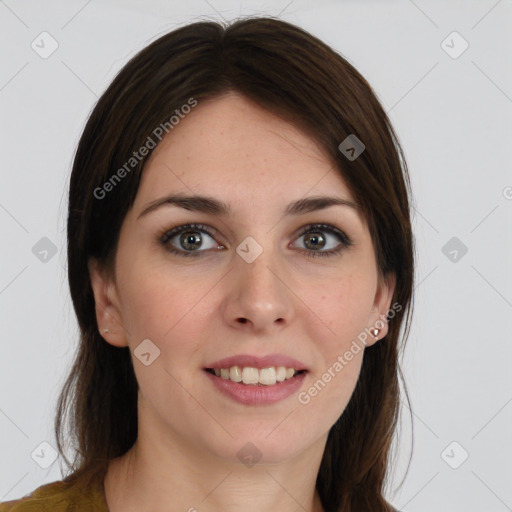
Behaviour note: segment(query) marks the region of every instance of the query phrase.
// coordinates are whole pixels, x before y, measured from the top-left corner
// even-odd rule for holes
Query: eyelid
[[[167,250],[173,253],[184,256],[199,256],[210,253],[213,248],[194,251],[186,251],[175,247],[168,243],[170,240],[184,232],[192,231],[204,232],[214,239],[218,245],[225,246],[226,244],[218,241],[217,238],[223,238],[219,231],[212,227],[201,223],[185,223],[163,231],[159,235],[160,243],[165,246],[169,245]],[[342,230],[330,224],[322,223],[310,223],[299,228],[293,236],[293,243],[304,234],[317,230],[328,232],[336,236],[339,240],[339,245],[334,249],[323,251],[321,250],[317,251],[306,249],[301,249],[302,252],[309,256],[317,256],[315,255],[325,256],[334,255],[353,245],[352,239]]]
[[[294,236],[298,238],[299,237],[308,232],[316,230],[321,231],[328,231],[334,234],[339,237],[341,243],[347,247],[353,245],[352,239],[342,230],[330,224],[322,223],[312,223],[305,226],[301,227],[298,231]]]
[[[186,224],[181,224],[169,229],[165,229],[159,237],[164,243],[168,241],[175,236],[184,232],[196,230],[205,232],[212,237],[218,237],[222,238],[219,232],[214,228],[210,226],[200,223],[184,223]]]

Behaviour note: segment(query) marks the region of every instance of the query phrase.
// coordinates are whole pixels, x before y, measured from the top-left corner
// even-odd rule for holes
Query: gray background
[[[441,511],[488,512],[512,510],[512,376],[511,371],[512,263],[512,2],[504,0],[460,1],[412,0],[358,1],[281,1],[275,2],[222,0],[166,1],[0,1],[0,41],[2,52],[0,71],[0,231],[1,235],[0,288],[1,342],[0,373],[0,501],[14,499],[61,477],[58,461],[43,469],[51,460],[53,437],[54,406],[76,347],[77,329],[66,286],[65,227],[67,182],[74,150],[89,110],[123,64],[147,43],[178,26],[201,19],[230,19],[246,14],[277,15],[308,30],[341,52],[371,83],[388,112],[406,152],[415,196],[414,226],[418,257],[415,317],[402,365],[411,399],[415,434],[412,440],[409,408],[403,404],[400,436],[395,439],[396,460],[388,498],[400,510],[414,512]],[[413,459],[402,488],[395,490],[403,477],[413,444]],[[51,49],[52,38],[59,47],[45,59],[40,54]]]

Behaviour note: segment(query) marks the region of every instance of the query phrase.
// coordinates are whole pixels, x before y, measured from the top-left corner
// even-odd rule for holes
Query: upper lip
[[[246,367],[252,367],[260,369],[272,367],[277,367],[281,366],[295,369],[296,370],[307,370],[306,366],[301,362],[295,359],[282,354],[271,354],[263,356],[250,355],[246,354],[241,354],[228,357],[218,360],[207,365],[204,369],[216,369],[229,368],[233,366]]]

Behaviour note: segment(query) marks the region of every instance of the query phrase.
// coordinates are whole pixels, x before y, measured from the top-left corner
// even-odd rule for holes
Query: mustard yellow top
[[[0,503],[0,512],[108,512],[103,482],[106,472],[106,466],[92,474],[79,476],[71,485],[64,480],[52,482],[37,488],[30,494],[16,500]]]
[[[71,485],[61,480],[41,486],[25,497],[16,500],[0,503],[0,512],[109,512],[105,496],[104,483],[107,467],[103,467],[92,474],[79,476]],[[396,509],[392,508],[394,512],[400,512]]]

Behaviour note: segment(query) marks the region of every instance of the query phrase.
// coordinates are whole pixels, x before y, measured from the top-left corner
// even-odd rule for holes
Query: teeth
[[[276,384],[276,372],[275,368],[272,367],[270,368],[261,369],[259,373],[259,382],[264,385],[272,385]]]
[[[284,381],[286,378],[287,373],[285,367],[278,367],[276,373],[276,380],[280,382]]]
[[[229,373],[229,379],[235,382],[241,382],[242,380],[242,372],[238,366],[235,366],[230,368]]]
[[[274,385],[278,382],[282,382],[293,377],[297,373],[295,369],[281,366],[277,367],[271,367],[262,369],[258,369],[253,367],[244,367],[234,366],[230,368],[214,369],[215,375],[224,379],[239,383],[241,382],[247,385]]]
[[[258,384],[259,378],[259,374],[258,369],[250,367],[244,367],[242,371],[242,380],[244,384]]]

